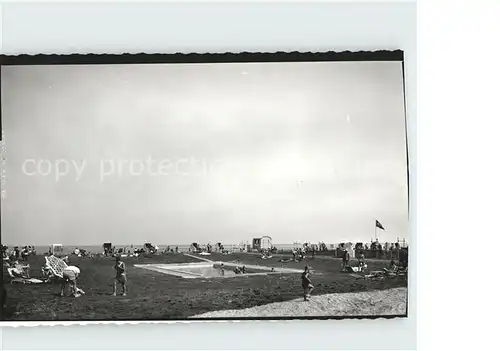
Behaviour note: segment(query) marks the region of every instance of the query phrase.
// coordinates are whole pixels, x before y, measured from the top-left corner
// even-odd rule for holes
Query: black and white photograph
[[[403,51],[364,52],[117,55],[3,56],[1,70],[2,186],[1,200],[2,294],[3,321],[136,321],[384,318],[407,317],[409,260],[409,194]]]

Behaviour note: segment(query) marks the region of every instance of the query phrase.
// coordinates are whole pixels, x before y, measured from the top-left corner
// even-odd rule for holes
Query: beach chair
[[[29,273],[30,265],[22,265],[18,263],[15,264],[7,268],[7,270],[9,274],[12,278],[22,278],[29,279],[30,277]]]
[[[63,271],[68,265],[61,259],[54,256],[48,256],[50,257],[45,257],[46,263],[46,265],[53,275],[57,277],[62,279],[63,277]]]
[[[10,267],[6,269],[11,279],[11,283],[18,282],[22,282],[28,277],[23,276],[21,270],[20,272],[17,268],[11,267]]]
[[[30,278],[29,273],[29,266],[24,266],[18,265],[21,267],[13,267],[7,268],[7,271],[11,279],[10,283],[35,284],[43,283],[43,281],[34,278]]]

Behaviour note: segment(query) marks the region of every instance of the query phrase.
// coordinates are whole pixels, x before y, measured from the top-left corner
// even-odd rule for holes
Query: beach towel
[[[39,284],[44,283],[44,281],[34,278],[25,279],[23,278],[15,278],[11,280],[11,283],[31,284]]]

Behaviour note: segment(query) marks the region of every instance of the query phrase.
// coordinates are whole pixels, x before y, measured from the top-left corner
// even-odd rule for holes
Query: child
[[[43,280],[46,281],[46,282],[50,280],[53,274],[52,273],[52,272],[47,264],[44,264],[41,269]]]
[[[313,291],[314,287],[310,278],[310,268],[306,265],[304,271],[302,274],[302,286],[304,290],[304,301],[308,301],[310,297],[311,292]]]
[[[126,296],[127,292],[127,281],[125,269],[126,269],[125,264],[121,259],[119,255],[117,255],[116,258],[116,262],[114,266],[114,268],[116,272],[114,284],[113,296],[116,296],[117,290],[117,283],[121,284],[122,288],[122,296]]]
[[[358,263],[359,270],[362,271],[365,269],[365,256],[362,252],[359,256]]]
[[[81,295],[82,290],[77,288],[76,281],[77,277],[79,276],[80,272],[79,268],[75,266],[67,266],[63,271],[63,280],[61,284],[61,297],[63,297],[67,286],[69,285],[71,287],[72,293],[71,295],[75,297],[80,297]]]

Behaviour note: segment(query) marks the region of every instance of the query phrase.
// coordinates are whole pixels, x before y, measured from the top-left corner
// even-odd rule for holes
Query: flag
[[[376,227],[381,228],[379,229],[385,230],[385,229],[382,225],[377,219],[376,221]]]

